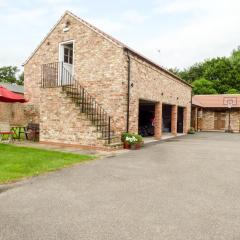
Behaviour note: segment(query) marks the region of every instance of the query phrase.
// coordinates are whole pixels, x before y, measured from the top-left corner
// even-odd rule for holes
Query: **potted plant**
[[[131,143],[131,149],[135,149],[134,150],[142,148],[140,147],[143,146],[143,141],[142,136],[138,134],[134,134],[134,136],[137,140],[135,143],[134,141],[132,145]]]
[[[188,134],[195,134],[195,130],[192,126],[188,131]]]
[[[140,149],[140,148],[143,144],[142,136],[137,134],[131,133],[123,133],[122,136],[122,140],[124,144],[124,148],[127,149],[132,149],[137,150],[135,149]]]
[[[128,141],[126,141],[126,137],[129,136],[129,133],[125,132],[126,133],[122,133],[121,140],[123,143],[124,149],[130,149],[130,145]]]

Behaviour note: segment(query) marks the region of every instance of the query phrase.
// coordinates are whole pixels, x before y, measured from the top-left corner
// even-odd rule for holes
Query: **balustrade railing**
[[[56,63],[42,64],[42,71],[41,86],[44,88],[52,88],[61,87],[74,102],[78,105],[81,112],[86,114],[87,118],[92,121],[92,123],[97,127],[97,131],[101,132],[103,138],[107,138],[109,145],[111,142],[111,137],[113,133],[111,130],[111,118],[103,108],[100,104],[98,104],[94,97],[92,97],[80,83],[74,79],[74,77],[64,66],[63,62],[54,62]]]

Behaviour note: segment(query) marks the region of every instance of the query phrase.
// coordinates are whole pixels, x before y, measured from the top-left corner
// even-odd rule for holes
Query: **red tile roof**
[[[223,94],[221,95],[197,95],[193,96],[192,100],[192,104],[198,106],[206,108],[227,108],[229,103],[232,103],[232,108],[240,108],[240,94]]]

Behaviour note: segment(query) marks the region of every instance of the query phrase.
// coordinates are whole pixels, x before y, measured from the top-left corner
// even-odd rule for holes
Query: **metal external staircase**
[[[105,144],[104,145],[111,148],[118,148],[122,147],[122,145],[120,137],[116,135],[112,129],[111,122],[111,118],[98,102],[83,88],[79,82],[75,80],[73,76],[64,67],[63,62],[56,62],[42,65],[42,73],[41,86],[44,88],[48,88],[61,87],[63,92],[68,96],[77,107],[79,109],[80,113],[85,115],[88,120],[95,126],[96,130],[100,135],[99,140],[104,140]]]

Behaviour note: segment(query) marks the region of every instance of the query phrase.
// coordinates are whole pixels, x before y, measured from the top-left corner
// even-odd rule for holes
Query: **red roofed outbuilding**
[[[196,130],[205,131],[221,131],[240,132],[240,94],[222,94],[220,95],[197,95],[193,96],[192,101],[192,125]]]

